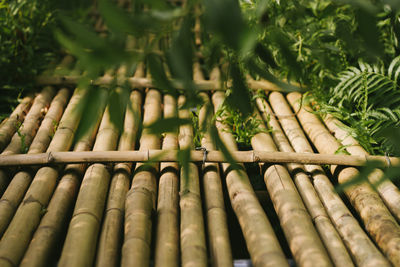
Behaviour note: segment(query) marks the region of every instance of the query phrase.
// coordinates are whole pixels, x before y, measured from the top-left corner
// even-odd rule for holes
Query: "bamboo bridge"
[[[252,266],[400,266],[400,192],[398,186],[386,179],[375,188],[370,185],[382,179],[382,169],[375,169],[365,182],[346,187],[343,194],[338,194],[333,188],[359,175],[358,167],[370,161],[380,162],[383,167],[400,162],[398,158],[371,156],[341,127],[341,122],[330,116],[320,118],[305,104],[300,105],[301,93],[282,94],[277,87],[266,81],[249,81],[250,88],[264,90],[265,97],[257,97],[254,115],[272,128],[271,132],[263,131],[251,138],[251,151],[239,151],[233,136],[219,120],[215,121],[219,136],[241,168],[234,168],[214,144],[209,133],[203,135],[201,141],[202,151],[196,151],[193,142],[194,131],[191,125],[182,125],[178,131],[157,135],[145,129],[140,133],[140,124],[148,125],[162,118],[189,118],[191,111],[178,108],[185,100],[184,96],[175,97],[158,90],[146,76],[146,66],[139,65],[133,77],[126,77],[131,88],[122,131],[113,124],[107,107],[99,103],[99,113],[92,118],[94,126],[76,140],[76,130],[84,114],[77,106],[89,91],[75,87],[78,77],[47,76],[39,79],[43,90],[34,96],[27,96],[0,126],[0,266]],[[224,102],[225,94],[214,80],[205,80],[200,66],[196,63],[194,77],[205,105],[199,111],[199,124],[206,120],[207,106],[215,111]],[[177,164],[179,151],[190,150],[190,163],[184,166]],[[93,86],[107,86],[111,78],[105,77],[93,82]],[[334,155],[344,145],[349,155]],[[253,185],[256,179],[263,182],[257,186]],[[320,167],[329,164],[330,170]]]

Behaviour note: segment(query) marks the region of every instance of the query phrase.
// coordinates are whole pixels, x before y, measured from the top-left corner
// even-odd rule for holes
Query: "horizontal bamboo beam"
[[[145,78],[134,77],[128,78],[116,78],[109,76],[104,76],[90,82],[94,85],[108,85],[114,83],[121,86],[127,83],[133,88],[156,88],[156,86],[151,79]],[[36,84],[41,85],[68,86],[76,85],[81,77],[82,76],[76,75],[78,76],[39,76],[36,80]],[[277,85],[269,81],[265,80],[258,80],[248,79],[247,82],[248,87],[252,90],[261,90],[278,91],[282,91]],[[193,81],[197,88],[198,89],[203,91],[220,90],[225,90],[225,86],[221,86],[221,82],[217,81],[209,80],[197,80]],[[178,89],[185,89],[184,85],[178,81],[172,80],[172,84]],[[228,82],[227,87],[231,87],[231,82]]]
[[[144,151],[104,151],[60,152],[52,152],[32,154],[0,155],[0,166],[42,165],[51,164],[92,163],[138,162],[152,161],[159,162],[173,162],[177,161],[177,154],[178,150],[146,150]],[[237,162],[247,163],[252,162],[285,163],[298,163],[303,164],[328,165],[363,166],[369,162],[374,161],[379,162],[381,167],[388,167],[389,165],[400,166],[400,157],[371,156],[369,155],[361,156],[339,155],[304,153],[286,152],[276,152],[258,151],[254,150],[252,151],[236,151],[231,154]],[[207,151],[205,162],[226,162],[225,156],[219,151]],[[195,162],[203,162],[204,151],[192,150],[190,161]]]

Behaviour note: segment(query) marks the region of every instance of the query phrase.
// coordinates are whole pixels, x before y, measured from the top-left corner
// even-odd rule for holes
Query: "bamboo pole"
[[[380,198],[378,193],[373,190],[370,185],[365,183],[350,186],[345,189],[345,193],[363,221],[367,231],[389,259],[396,266],[400,265],[400,227]],[[340,144],[329,132],[324,126],[316,115],[307,111],[309,107],[304,105],[299,111],[301,95],[300,93],[289,93],[287,98],[295,111],[305,131],[316,147],[320,152],[332,154],[340,148]],[[331,170],[338,178],[339,183],[343,183],[349,181],[359,174],[358,170],[352,167],[344,168],[340,168],[332,165]]]
[[[84,175],[75,206],[72,218],[68,230],[66,239],[63,248],[60,260],[58,266],[71,266],[78,267],[91,266],[95,258],[97,243],[101,225],[105,203],[106,202],[111,176],[108,166],[101,164],[94,164],[89,166]],[[93,151],[104,151],[115,150],[119,136],[119,130],[116,125],[112,123],[109,109],[109,105],[105,111],[98,131],[93,149]],[[118,89],[116,93],[121,93]]]
[[[50,103],[55,94],[55,89],[51,87],[45,87],[35,98],[31,107],[24,120],[22,124],[17,131],[13,136],[10,142],[1,154],[4,155],[17,154],[22,153],[26,153],[33,139],[36,134],[37,130],[42,119],[45,114]]]
[[[180,261],[179,256],[179,192],[178,163],[167,162],[160,165],[161,175],[159,181],[159,188],[157,206],[157,224],[154,259],[156,267],[170,267],[179,266]],[[164,118],[177,118],[177,106],[176,99],[170,95],[164,95]],[[171,149],[177,149],[178,147],[177,131],[172,133],[166,133],[163,140],[162,149],[166,150]]]
[[[215,163],[204,163],[202,166],[205,207],[207,218],[208,241],[211,261],[211,265],[215,267],[233,267],[233,262],[228,229],[228,227],[221,178],[219,172],[219,165]],[[210,102],[210,97],[205,93],[203,92],[198,95],[203,99],[204,103],[199,112],[199,131],[203,135],[201,139],[201,146],[207,150],[215,150],[209,130],[209,128],[203,129],[203,125],[207,127],[212,123],[211,119],[213,112],[213,108]],[[199,63],[194,64],[194,80],[205,80]],[[212,79],[218,80],[220,75],[218,68],[215,68],[210,75]]]
[[[254,266],[288,266],[288,263],[276,237],[271,225],[254,192],[246,173],[243,169],[236,169],[232,170],[230,164],[224,163],[222,167],[225,174],[226,183],[232,207],[237,217],[242,230],[251,259]],[[224,125],[217,121],[216,126],[221,139],[230,152],[237,150],[237,145],[232,135],[226,130]],[[213,106],[216,111],[222,103],[224,96],[224,92],[215,92],[212,97]]]
[[[80,79],[80,76],[41,76],[36,79],[36,84],[41,85],[66,86],[72,86],[77,84]],[[122,85],[128,83],[131,88],[156,88],[156,87],[152,80],[148,78],[136,77],[129,78],[120,78],[116,80],[117,85]],[[257,80],[249,79],[246,81],[249,89],[254,90],[282,91],[278,86],[266,80]],[[220,82],[216,80],[196,80],[198,81],[193,81],[198,90],[210,91],[221,90],[225,90],[225,87],[222,87]],[[115,81],[114,77],[102,77],[98,79],[90,82],[94,85],[105,86],[110,84]],[[184,90],[185,88],[184,84],[172,79],[172,83],[177,89]],[[232,86],[232,82],[228,80],[227,86],[230,87]]]
[[[323,205],[320,200],[307,174],[306,173],[303,165],[295,164],[287,164],[286,166],[293,178],[300,195],[311,216],[311,218],[324,244],[331,259],[335,266],[354,266],[354,265],[340,237],[328,216]],[[282,130],[279,123],[273,114],[274,114],[266,101],[261,98],[257,98],[256,102],[263,119],[271,127],[273,139],[279,150],[288,152],[292,152],[294,151]],[[283,127],[285,121],[280,120],[282,127]],[[290,119],[294,119],[292,116]],[[271,99],[272,94],[270,96]]]
[[[63,175],[58,184],[42,219],[32,239],[20,265],[26,267],[36,267],[45,266],[50,264],[50,260],[58,247],[61,249],[60,244],[63,240],[63,231],[65,231],[70,218],[79,188],[80,181],[86,169],[86,164],[72,164],[65,167]],[[76,141],[74,147],[74,151],[85,151],[91,149],[102,117],[102,111],[93,118],[94,127]],[[100,104],[101,106],[100,110],[104,110],[106,102]]]
[[[123,227],[125,199],[130,186],[130,180],[132,169],[132,163],[120,163],[115,165],[114,172],[111,182],[102,228],[97,251],[96,262],[96,266],[102,266],[106,267],[113,266],[118,266],[120,263],[120,255],[123,236]],[[124,125],[124,129],[119,142],[118,150],[121,151],[134,149],[141,121],[141,117],[142,95],[138,90],[133,90],[130,95],[130,103],[126,110]],[[135,75],[142,75],[143,70],[143,66],[139,65]]]
[[[157,184],[156,177],[158,170],[158,164],[154,164],[145,169],[142,164],[137,164],[131,187],[127,195],[125,205],[125,220],[124,241],[122,249],[122,266],[149,266],[151,238],[152,222],[152,215],[155,211],[157,190]],[[146,95],[144,107],[144,112],[143,125],[146,126],[158,120],[161,116],[161,96],[159,92],[155,90],[149,90]],[[140,141],[140,150],[156,149],[160,147],[160,136],[151,134],[144,128]]]
[[[341,199],[335,192],[331,183],[321,167],[316,165],[306,165],[302,167],[311,175],[313,184],[331,219],[345,243],[355,262],[359,266],[387,266],[388,262],[382,255],[362,229],[356,219],[354,218]],[[275,113],[273,113],[267,106],[271,121],[271,125],[275,121],[274,114],[278,114],[279,121],[292,145],[296,152],[304,152],[313,153],[312,147],[309,144],[302,130],[285,99],[281,94],[270,93],[270,101]],[[321,236],[328,232],[320,231]],[[346,266],[343,264],[335,264],[339,266]],[[335,254],[341,250],[334,251]],[[281,137],[279,140],[283,140]]]
[[[205,205],[205,209],[207,212],[207,222],[209,246],[211,262],[212,266],[217,267],[225,267],[233,266],[233,262],[226,214],[219,167],[218,163],[206,163],[202,166],[203,174],[203,182]],[[202,93],[200,95],[205,102],[204,106],[200,109],[199,116],[199,125],[201,126],[207,119],[207,123],[211,123],[207,117],[208,109],[212,110],[208,94]],[[204,134],[201,140],[201,145],[207,150],[215,150],[215,147],[211,140],[212,140],[209,132],[205,129]]]
[[[374,184],[381,182],[377,187],[377,191],[378,191],[382,199],[386,205],[395,217],[399,223],[400,221],[400,190],[390,180],[386,179],[382,181],[384,177],[383,171],[379,169],[375,169],[368,177],[369,181]],[[344,127],[344,124],[332,116],[328,114],[324,119],[325,123],[331,132],[333,132],[336,138],[341,141],[342,144],[346,146],[346,150],[352,155],[368,156],[369,155],[360,145],[353,137],[348,134]]]
[[[32,103],[33,98],[30,96],[26,96],[21,102],[15,109],[10,116],[10,117],[2,121],[0,125],[0,151],[2,151],[9,142],[16,131],[17,131],[19,122],[22,122],[26,114],[30,108]]]
[[[35,154],[0,156],[0,166],[17,166],[38,165],[59,164],[82,163],[102,163],[125,162],[143,162],[147,161],[168,162],[172,162],[177,161],[177,150],[165,150],[149,149],[151,150],[131,151],[106,151],[101,153],[93,151],[77,152],[50,152]],[[360,156],[319,154],[287,152],[269,152],[257,150],[251,150],[249,151],[234,151],[231,153],[233,157],[237,162],[248,163],[267,162],[265,163],[295,163],[304,164],[360,166],[366,165],[370,161],[381,162],[382,167],[387,167],[387,158],[383,156]],[[208,151],[205,162],[227,162],[223,152],[217,151]],[[191,156],[190,161],[195,162],[203,162],[203,158],[204,152],[194,150],[189,152]],[[390,157],[389,160],[397,166],[400,159],[396,157]]]
[[[35,135],[40,122],[43,117],[48,106],[55,93],[53,87],[45,87],[34,99],[32,105],[27,114],[21,126],[15,125],[17,131],[12,137],[9,144],[7,146],[0,155],[9,155],[22,153],[26,153]],[[0,169],[0,195],[2,195],[6,189],[7,186],[10,181],[9,173],[4,169]]]
[[[265,165],[264,180],[275,209],[280,221],[280,223],[295,261],[300,266],[331,266],[332,264],[327,252],[320,239],[309,214],[287,170],[284,166],[276,164],[277,165]],[[260,132],[251,138],[252,147],[256,149],[262,149],[268,151],[276,151],[276,147],[270,135],[264,132]],[[261,119],[259,112],[255,111],[256,118]]]
[[[26,194],[23,202],[19,207],[14,217],[2,238],[0,242],[0,265],[5,266],[13,266],[18,265],[30,241],[34,231],[37,227],[40,221],[43,211],[46,207],[53,192],[57,181],[59,168],[51,167],[42,167],[36,174]],[[57,151],[68,150],[72,143],[75,131],[82,115],[76,108],[78,104],[86,94],[87,90],[81,89],[77,89],[72,97],[62,118],[59,126],[51,142],[47,151]]]
[[[188,165],[182,165],[180,172],[180,199],[179,203],[181,212],[180,233],[181,255],[182,266],[186,267],[191,266],[207,266],[207,251],[204,228],[204,222],[202,210],[199,176],[197,166],[193,163],[188,163]],[[179,145],[181,151],[193,148],[193,130],[191,125],[181,125],[179,131]],[[179,109],[179,118],[184,119],[189,119],[190,115],[189,110],[185,109]],[[180,96],[178,100],[178,106],[183,106],[186,100],[185,96]]]
[[[0,236],[2,236],[13,216],[32,180],[32,176],[33,170],[24,170],[19,172],[14,176],[0,200]],[[40,126],[37,133],[32,142],[31,146],[29,147],[28,154],[40,153],[46,150],[51,140],[51,136],[54,135],[54,122],[58,123],[61,117],[69,97],[69,90],[65,89],[61,89],[52,101],[48,111]]]

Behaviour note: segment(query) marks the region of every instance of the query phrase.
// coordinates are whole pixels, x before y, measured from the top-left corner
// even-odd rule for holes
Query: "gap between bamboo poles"
[[[87,163],[105,163],[128,162],[144,162],[148,161],[159,162],[174,162],[178,161],[177,154],[179,150],[156,150],[132,151],[110,151],[52,152],[32,154],[0,155],[0,167],[11,166],[41,165],[54,164]],[[377,163],[379,167],[400,166],[400,157],[373,156],[369,155],[338,155],[307,153],[285,152],[273,152],[252,150],[250,151],[240,151],[232,152],[232,155],[236,162],[245,163],[263,162],[270,163],[298,163],[303,164],[326,165],[363,166],[372,162]],[[192,150],[190,153],[190,162],[226,162],[226,158],[221,151],[206,151]]]

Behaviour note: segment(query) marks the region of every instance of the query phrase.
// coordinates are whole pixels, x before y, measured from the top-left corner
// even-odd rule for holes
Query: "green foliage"
[[[387,129],[400,128],[400,84],[399,80],[400,72],[400,56],[392,61],[386,70],[382,64],[371,65],[360,61],[359,68],[351,67],[346,71],[342,72],[339,77],[340,81],[336,87],[331,90],[331,98],[327,104],[322,106],[324,111],[333,114],[344,122],[351,126],[347,128],[351,135],[357,139],[371,154],[381,154],[385,152],[393,152],[393,148],[391,144],[387,142],[387,138],[382,133]]]
[[[239,147],[247,148],[251,146],[251,138],[255,135],[261,132],[268,132],[264,129],[259,126],[264,123],[251,114],[245,115],[241,113],[239,109],[232,108],[228,103],[228,97],[223,105],[218,109],[215,115],[215,119],[227,126],[228,131],[234,136]],[[251,100],[248,104],[252,104]]]
[[[32,89],[32,79],[45,68],[47,68],[49,63],[55,58],[55,51],[58,46],[52,37],[52,27],[55,23],[52,7],[52,1],[47,0],[43,1],[33,0],[29,1],[25,0],[16,0],[8,1],[4,0],[0,2],[0,87],[0,114],[9,113],[11,106],[16,104],[19,96],[23,89]]]

